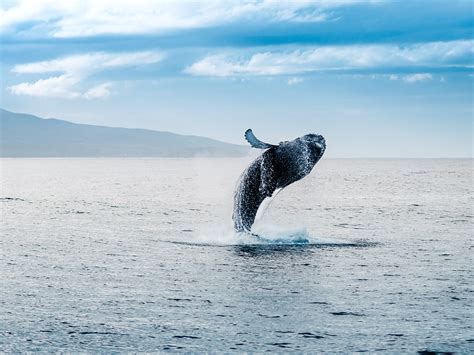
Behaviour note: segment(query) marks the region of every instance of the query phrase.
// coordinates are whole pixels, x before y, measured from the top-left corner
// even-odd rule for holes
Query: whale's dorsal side
[[[256,138],[251,129],[247,129],[245,133],[245,138],[248,142],[253,148],[263,149],[267,149],[272,147],[276,147],[276,145],[274,145],[260,141],[258,138]]]

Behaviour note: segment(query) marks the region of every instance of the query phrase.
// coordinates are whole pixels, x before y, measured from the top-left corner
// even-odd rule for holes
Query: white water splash
[[[353,245],[357,242],[340,239],[315,237],[309,234],[306,228],[290,228],[265,225],[261,225],[254,228],[252,233],[236,232],[230,227],[215,228],[184,233],[175,239],[161,240],[163,241],[178,244],[198,245],[207,246],[222,246],[245,245],[334,245],[336,246]]]
[[[283,189],[279,188],[273,193],[271,197],[267,198],[269,197],[265,198],[265,199],[259,207],[256,214],[255,222],[260,221],[263,217],[266,211],[276,197],[282,190]]]

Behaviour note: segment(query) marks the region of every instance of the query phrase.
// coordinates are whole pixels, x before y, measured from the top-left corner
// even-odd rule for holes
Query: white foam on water
[[[317,237],[313,236],[307,231],[306,227],[294,227],[278,226],[267,224],[254,225],[252,232],[256,234],[261,241],[262,244],[305,244],[314,245],[337,244],[346,244],[353,242],[342,239]]]
[[[327,238],[315,237],[309,234],[306,228],[291,228],[278,226],[264,225],[260,225],[252,230],[252,233],[240,232],[236,232],[230,227],[223,227],[209,228],[196,231],[182,233],[179,237],[171,240],[162,240],[164,241],[179,244],[218,246],[247,245],[342,245],[356,245],[358,242],[332,238]]]

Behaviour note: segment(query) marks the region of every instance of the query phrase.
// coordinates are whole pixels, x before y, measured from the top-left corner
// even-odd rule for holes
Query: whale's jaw
[[[302,137],[304,139],[308,146],[309,152],[311,156],[311,158],[314,162],[315,163],[321,159],[326,149],[326,142],[325,138],[321,135],[315,134],[309,134]]]

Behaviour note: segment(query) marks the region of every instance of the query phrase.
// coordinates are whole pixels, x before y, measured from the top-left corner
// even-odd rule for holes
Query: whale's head
[[[326,147],[326,143],[325,139],[322,135],[312,134],[308,134],[300,138],[307,146],[310,159],[315,163],[322,157],[325,151]]]

